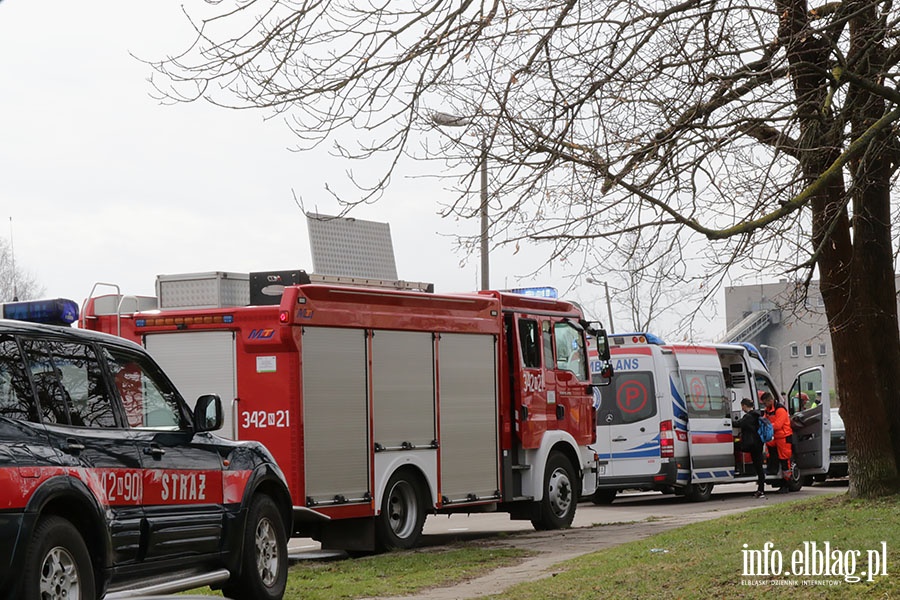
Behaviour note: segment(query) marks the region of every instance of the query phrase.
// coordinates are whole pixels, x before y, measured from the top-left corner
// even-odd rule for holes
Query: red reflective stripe
[[[650,347],[632,346],[626,346],[622,347],[613,347],[609,350],[611,355],[631,355],[635,354],[652,356],[652,351]]]
[[[0,509],[4,510],[24,508],[34,491],[47,477],[42,473],[40,468],[29,467],[26,472],[26,469],[8,468],[0,468]]]
[[[709,433],[691,433],[691,441],[694,443],[730,443],[734,441],[733,433],[719,433],[715,434]]]
[[[220,504],[223,497],[222,472],[218,470],[212,471],[190,470],[152,469],[146,471],[144,475],[144,505]]]
[[[252,471],[218,471],[102,468],[90,469],[71,467],[48,466],[42,467],[28,466],[0,468],[0,510],[23,509],[39,486],[54,477],[65,476],[74,478],[83,482],[102,506],[127,506],[240,503]]]
[[[676,345],[667,347],[676,353],[685,354],[701,354],[718,355],[717,349],[713,348],[700,346]]]
[[[252,471],[226,471],[224,474],[223,484],[224,504],[241,503],[245,490]]]

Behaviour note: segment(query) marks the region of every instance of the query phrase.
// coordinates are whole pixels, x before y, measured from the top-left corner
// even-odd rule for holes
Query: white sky
[[[295,140],[280,119],[266,121],[264,112],[226,110],[203,103],[165,107],[151,97],[150,69],[129,54],[155,60],[181,50],[192,38],[178,0],[131,1],[1,0],[0,15],[0,237],[10,238],[10,218],[17,266],[38,278],[48,297],[69,297],[80,303],[96,281],[116,283],[128,294],[152,294],[157,273],[312,269],[305,217],[293,201],[295,192],[308,208],[335,215],[339,209],[324,186],[343,185],[346,170],[360,166],[329,157],[326,150],[301,154],[289,151]],[[432,282],[443,292],[477,289],[479,258],[455,252],[449,234],[475,234],[479,222],[440,220],[436,199],[452,199],[444,181],[396,177],[382,202],[354,211],[351,216],[390,223],[399,276],[403,279]],[[543,255],[535,249],[497,251],[491,255],[491,286],[555,285],[567,297],[582,302],[592,318],[608,319],[599,287],[587,285],[572,287],[561,266],[534,279],[519,279],[534,269]],[[724,323],[712,323],[709,334],[724,330]]]

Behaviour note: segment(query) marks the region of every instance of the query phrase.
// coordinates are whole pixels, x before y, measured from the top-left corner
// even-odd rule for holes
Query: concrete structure
[[[824,364],[832,396],[832,405],[835,405],[837,385],[834,375],[834,361],[827,319],[818,281],[811,282],[807,291],[802,282],[783,280],[777,283],[757,284],[727,287],[725,291],[725,307],[728,330],[718,341],[753,343],[760,349],[778,386],[786,392],[792,383],[794,374],[803,369]],[[900,290],[900,276],[896,277],[896,284]]]
[[[725,291],[725,307],[728,330],[719,340],[726,342],[749,342],[759,347],[777,385],[785,393],[792,384],[794,374],[803,369],[818,365],[825,365],[827,377],[833,394],[836,387],[831,343],[824,306],[817,281],[811,283],[807,292],[801,282],[783,280],[777,283],[759,284],[727,287]]]

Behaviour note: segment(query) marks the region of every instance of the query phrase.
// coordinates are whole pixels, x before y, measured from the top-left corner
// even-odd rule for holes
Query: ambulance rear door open
[[[694,346],[673,346],[678,365],[679,381],[675,381],[680,397],[675,400],[685,408],[688,416],[687,431],[692,483],[707,483],[732,482],[734,475],[734,441],[731,414],[731,401],[727,394],[718,354],[715,348]]]
[[[829,389],[823,365],[798,372],[788,396],[788,405],[793,431],[793,451],[795,460],[803,476],[815,475],[827,473],[830,461],[831,415]],[[802,395],[806,396],[807,402],[818,404],[811,408],[802,406]]]

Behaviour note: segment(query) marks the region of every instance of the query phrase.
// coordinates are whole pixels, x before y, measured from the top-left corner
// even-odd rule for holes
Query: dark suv
[[[15,599],[93,600],[114,592],[168,593],[205,585],[223,589],[227,596],[238,599],[271,600],[283,597],[287,571],[286,541],[290,534],[291,503],[284,477],[267,450],[258,443],[227,441],[209,433],[222,425],[223,413],[218,396],[201,396],[192,412],[167,377],[140,346],[119,338],[71,328],[0,319],[0,597]]]

